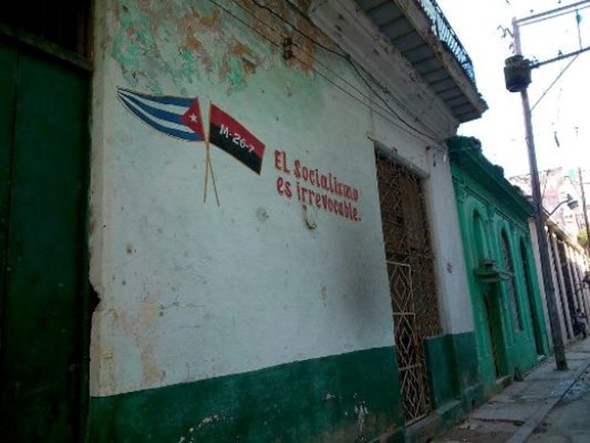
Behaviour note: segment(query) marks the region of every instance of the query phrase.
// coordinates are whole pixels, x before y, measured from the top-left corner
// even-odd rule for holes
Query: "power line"
[[[412,125],[402,118],[381,96],[366,79],[361,73],[357,66],[348,54],[333,50],[299,29],[298,27],[267,6],[255,0],[252,0],[254,4],[268,11],[280,20],[287,24],[299,34],[317,46],[329,52],[342,58],[350,64],[360,78],[373,93],[393,115],[412,130],[426,137],[438,142],[436,138],[431,135],[424,132]],[[307,21],[314,26],[316,26],[302,10],[296,5],[289,1],[290,5]],[[318,63],[329,71],[329,68],[311,54],[306,54],[312,57]],[[360,69],[376,83],[378,83],[371,74],[361,67]],[[385,88],[381,87],[384,92],[393,99],[395,98]],[[242,5],[233,0],[234,3],[249,13]],[[304,49],[295,44],[302,52],[306,53]],[[268,27],[274,31],[278,31],[264,22]],[[397,101],[399,106],[404,107],[399,101]],[[355,87],[341,78],[344,81],[350,86]],[[260,20],[257,16],[253,16],[257,19]]]
[[[251,0],[254,4],[261,8],[266,10],[277,18],[290,26],[295,31],[302,36],[306,38],[312,42],[316,45],[329,52],[346,59],[347,55],[332,49],[306,34],[306,33],[302,31],[295,25],[283,17],[271,8],[264,4],[262,4],[256,0]],[[290,5],[304,18],[311,24],[315,26],[310,20],[304,12],[299,9],[299,7],[287,0]],[[250,12],[235,0],[232,0],[235,4],[243,9],[247,12]],[[263,23],[270,27],[271,26],[264,22]],[[254,17],[258,19],[255,15]]]
[[[536,14],[516,20],[517,24],[522,27],[526,25],[538,23],[546,20],[551,18],[555,18],[584,8],[590,6],[590,0],[584,0],[582,1],[568,5],[548,11]]]
[[[590,46],[588,47],[582,48],[579,50],[573,51],[565,54],[561,54],[556,57],[540,62],[532,62],[531,65],[531,69],[534,69],[553,62],[559,61],[566,58],[573,56],[577,56],[582,53],[589,51],[590,51]]]
[[[329,52],[342,58],[351,64],[356,73],[371,91],[384,105],[377,105],[378,108],[392,115],[410,130],[429,139],[438,143],[441,142],[435,136],[422,131],[406,121],[392,108],[370,84],[360,72],[354,63],[350,60],[350,56],[334,50],[319,42],[302,31],[293,24],[268,7],[253,0],[256,5],[268,11],[287,24],[295,31],[319,47]],[[370,109],[372,109],[372,105],[370,106],[358,97],[333,81],[331,77],[337,78],[362,97],[365,100],[372,101],[374,100],[348,81],[340,76],[329,68],[312,54],[308,52],[296,43],[292,43],[302,52],[310,57],[330,74],[330,77],[323,73],[310,63],[293,54],[293,57],[297,59],[300,63],[315,72],[325,80],[349,96]],[[274,46],[282,50],[282,45],[275,42],[258,29],[252,26],[226,7],[214,0],[210,0],[210,2],[259,35]],[[280,35],[285,34],[281,31],[276,29],[240,4],[236,0],[232,0],[232,2],[265,26],[270,30]],[[405,130],[397,122],[392,120],[376,109],[376,113],[400,129]],[[303,14],[297,7],[298,14]],[[310,20],[304,15],[307,21]]]
[[[296,31],[316,45],[327,51],[332,53],[344,59],[354,68],[358,75],[367,85],[375,95],[379,95],[366,80],[364,76],[359,72],[359,68],[349,54],[333,50],[302,31],[283,17],[277,14],[264,5],[261,6],[267,9],[281,20],[293,27]],[[360,66],[360,69],[379,86],[381,90],[397,103],[401,107],[407,112],[411,113],[400,100],[396,99],[387,88],[381,86],[371,73],[367,71],[364,67]],[[286,0],[300,16],[313,26],[317,26],[309,17],[298,5],[291,0]],[[392,113],[401,120],[404,119],[394,110],[379,96],[379,97]],[[359,23],[365,32],[370,34],[371,30],[367,29],[362,23]],[[419,132],[418,129],[410,125],[411,128]],[[255,4],[260,5],[257,1],[253,0]],[[429,135],[423,133],[421,134],[430,137]],[[315,59],[320,63],[319,60]],[[404,121],[404,123],[409,124]]]
[[[532,112],[539,103],[545,96],[549,91],[557,82],[561,77],[579,56],[579,54],[577,54],[568,63],[559,73],[553,81],[545,90],[542,94],[533,105],[531,109]]]

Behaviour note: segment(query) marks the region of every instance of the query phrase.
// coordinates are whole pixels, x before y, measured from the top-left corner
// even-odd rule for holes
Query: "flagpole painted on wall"
[[[210,153],[210,146],[209,135],[210,131],[208,131],[205,138],[206,148],[206,168],[204,190],[204,197],[203,201],[206,202],[207,192],[208,186],[208,182],[209,170],[210,172],[215,196],[218,207],[220,203],[217,190],[215,177],[214,175]],[[211,108],[211,102],[210,100],[210,110]]]
[[[209,142],[207,138],[207,153],[209,164],[209,169],[210,169],[213,186],[215,196],[216,200],[218,206],[220,206],[220,202],[219,200],[218,193],[216,185],[216,181],[213,169],[212,164],[211,158],[209,152]]]
[[[206,149],[205,174],[204,185],[203,200],[204,204],[206,202],[208,185],[209,165],[210,161],[210,151],[209,140],[208,133],[205,139]]]

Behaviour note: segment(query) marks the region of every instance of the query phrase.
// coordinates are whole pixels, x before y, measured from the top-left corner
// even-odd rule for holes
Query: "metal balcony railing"
[[[430,19],[433,32],[455,57],[475,87],[475,76],[472,61],[438,5],[435,0],[418,0],[423,9]]]

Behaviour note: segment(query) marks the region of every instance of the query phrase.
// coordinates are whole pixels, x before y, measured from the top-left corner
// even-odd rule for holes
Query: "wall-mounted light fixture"
[[[554,214],[556,210],[564,204],[568,204],[567,205],[571,210],[575,209],[579,206],[579,202],[575,199],[568,192],[566,200],[563,201],[558,204],[552,211],[547,214],[547,217],[549,217],[553,214]]]

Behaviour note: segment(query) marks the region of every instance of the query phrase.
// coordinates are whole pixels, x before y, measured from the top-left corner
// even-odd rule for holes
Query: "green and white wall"
[[[384,255],[374,156],[376,142],[425,177],[435,252],[444,335],[427,342],[435,406],[467,399],[477,382],[473,320],[464,314],[470,307],[446,148],[409,130],[370,98],[374,94],[347,59],[320,47],[339,52],[339,47],[287,2],[277,2],[275,9],[283,19],[252,3],[173,0],[166,2],[111,0],[97,3],[92,118],[92,156],[90,260],[91,283],[100,300],[92,321],[89,440],[94,442],[301,441],[367,441],[380,437],[404,441],[404,421],[401,407],[388,279]],[[205,132],[209,132],[210,103],[224,110],[265,145],[260,175],[213,144],[209,147],[213,173],[206,178],[206,143],[173,138],[141,120],[117,96],[118,87],[148,95],[199,99]],[[440,101],[417,79],[398,92],[408,105],[388,103],[409,121],[417,112],[442,141],[453,134],[457,125]],[[408,64],[392,62],[395,81],[413,77]],[[286,33],[293,37],[293,57],[285,59],[280,37]],[[329,178],[349,187],[344,193],[323,184]],[[371,40],[371,36],[358,34],[357,43]],[[294,25],[308,37],[292,31]]]

